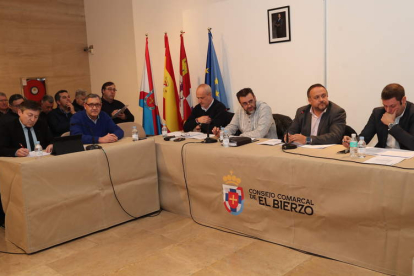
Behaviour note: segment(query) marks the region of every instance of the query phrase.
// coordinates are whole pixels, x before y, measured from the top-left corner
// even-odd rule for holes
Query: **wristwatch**
[[[388,125],[388,130],[391,130],[392,127],[396,125],[396,123],[391,123],[389,124]]]
[[[313,139],[309,136],[307,137],[306,138],[306,144],[309,145],[311,144],[312,140]]]

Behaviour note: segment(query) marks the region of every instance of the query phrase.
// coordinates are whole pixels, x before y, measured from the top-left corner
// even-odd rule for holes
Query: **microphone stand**
[[[287,130],[285,134],[286,135],[286,139],[285,144],[282,145],[282,149],[285,150],[296,149],[297,147],[297,145],[295,145],[289,142],[289,134]]]
[[[212,138],[209,136],[210,128],[210,122],[207,126],[207,138],[204,139],[204,143],[216,143],[217,141],[217,139]]]
[[[92,144],[85,147],[86,150],[89,150],[102,149],[102,147],[96,144],[95,137],[94,139],[94,134],[93,130],[90,126],[78,123],[73,123],[70,125],[78,125],[83,126],[88,128],[92,135]]]

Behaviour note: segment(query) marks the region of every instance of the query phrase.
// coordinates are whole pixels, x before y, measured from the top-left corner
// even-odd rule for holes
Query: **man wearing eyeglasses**
[[[228,130],[230,135],[234,135],[240,129],[241,135],[239,136],[254,138],[277,138],[276,125],[272,115],[272,109],[265,102],[257,101],[252,89],[248,88],[244,88],[236,94],[241,107],[234,115],[230,123],[224,128]],[[220,129],[216,126],[213,130],[214,135],[218,137],[220,133]]]
[[[134,117],[130,111],[126,109],[122,112],[118,112],[126,106],[123,103],[117,100],[115,100],[115,96],[117,91],[115,84],[112,82],[107,82],[103,84],[101,91],[102,95],[102,111],[106,112],[110,117],[114,117],[113,120],[116,124],[126,122],[134,122]]]
[[[101,98],[96,94],[90,94],[86,96],[84,106],[85,110],[78,112],[71,118],[70,125],[70,129],[71,135],[75,135],[82,134],[82,141],[84,144],[101,143],[112,143],[117,141],[122,138],[123,138],[124,134],[123,130],[116,125],[108,114],[101,111],[102,105]]]
[[[340,144],[345,131],[346,121],[346,113],[344,109],[332,102],[328,100],[328,93],[325,87],[320,84],[314,84],[308,88],[307,95],[309,104],[298,109],[295,117],[288,131],[289,141],[299,144],[310,144],[314,145],[329,144]]]
[[[1,122],[5,122],[12,121],[20,116],[18,116],[18,111],[20,108],[21,103],[24,101],[24,97],[20,94],[13,94],[9,99],[9,108],[6,114],[2,115],[0,119]]]

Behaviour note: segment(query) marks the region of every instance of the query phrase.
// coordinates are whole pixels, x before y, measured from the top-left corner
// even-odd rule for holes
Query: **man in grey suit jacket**
[[[328,93],[325,87],[320,84],[313,84],[307,91],[309,105],[298,108],[296,115],[288,132],[290,142],[294,142],[298,144],[310,144],[314,145],[327,144],[341,144],[345,129],[346,123],[346,113],[344,109],[332,102],[328,100]]]

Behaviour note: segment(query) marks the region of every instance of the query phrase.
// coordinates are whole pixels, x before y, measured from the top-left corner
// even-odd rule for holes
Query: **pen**
[[[20,148],[26,148],[20,143],[18,144],[22,147]]]

